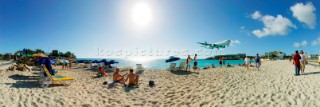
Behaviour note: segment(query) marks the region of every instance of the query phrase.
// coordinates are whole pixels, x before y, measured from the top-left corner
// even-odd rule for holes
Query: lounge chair
[[[41,87],[47,87],[51,84],[55,83],[56,82],[67,81],[74,80],[73,78],[62,76],[57,74],[55,75],[51,75],[47,68],[45,67],[44,66],[42,70],[46,73],[47,76],[39,76],[43,78],[40,80]]]
[[[143,64],[136,64],[137,68],[136,71],[144,71],[144,69],[142,65]]]
[[[176,70],[176,63],[171,63],[169,67],[168,69],[167,67],[167,70],[172,71]]]
[[[185,70],[185,62],[181,62],[179,67],[177,67],[177,71],[178,70],[180,71]]]
[[[91,63],[91,68],[94,69],[98,69],[100,65],[100,64],[95,63]]]

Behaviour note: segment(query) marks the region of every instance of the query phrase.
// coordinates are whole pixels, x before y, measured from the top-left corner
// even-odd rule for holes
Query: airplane
[[[225,47],[230,45],[231,41],[232,40],[227,40],[223,41],[212,44],[207,43],[206,41],[202,43],[200,42],[196,42],[201,45],[202,45],[202,47],[209,49],[214,49],[215,47],[218,51],[220,47],[221,48],[225,48]]]

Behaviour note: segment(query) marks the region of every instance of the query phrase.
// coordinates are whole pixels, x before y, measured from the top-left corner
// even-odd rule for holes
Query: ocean
[[[179,66],[180,62],[184,62],[187,60],[185,59],[180,59],[180,60],[168,63],[165,62],[166,59],[157,59],[142,61],[136,60],[138,61],[127,59],[117,59],[119,58],[109,59],[107,57],[107,60],[114,60],[120,63],[114,64],[111,66],[118,67],[125,67],[129,66],[136,67],[136,64],[142,64],[144,68],[153,69],[165,69],[169,67],[170,63],[174,63],[178,64],[175,66]],[[216,67],[219,66],[219,61],[217,60],[212,60],[198,59],[198,68],[205,68],[203,67],[210,66],[210,68],[213,63]],[[244,64],[244,60],[224,60],[225,62],[225,66],[228,64],[233,65]],[[90,61],[97,60],[102,60],[102,58],[79,58],[76,60],[92,60]],[[191,69],[193,66],[193,60],[191,63]],[[254,63],[253,59],[251,62],[252,63]]]

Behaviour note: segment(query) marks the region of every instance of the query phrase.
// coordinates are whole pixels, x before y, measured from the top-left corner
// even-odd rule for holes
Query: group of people
[[[55,65],[57,65],[61,64],[62,65],[62,69],[71,69],[72,64],[73,60],[70,58],[66,59],[68,58],[64,58],[62,59],[56,59],[55,62],[56,62]]]
[[[255,65],[255,66],[258,70],[259,71],[260,71],[261,61],[261,59],[259,55],[260,54],[256,54],[255,61],[254,59]],[[246,58],[243,60],[245,61],[245,65],[244,65],[247,70],[249,70],[250,64],[251,64],[251,60],[247,55]]]
[[[190,68],[190,64],[192,60],[192,59],[189,54],[186,60],[186,70],[185,71],[190,71],[190,70],[191,66]],[[197,65],[198,65],[197,55],[196,53],[193,60],[194,62],[193,70],[197,70],[198,69]],[[188,69],[189,69],[189,70],[188,70]]]
[[[189,54],[186,60],[186,70],[184,71],[190,71],[190,67],[191,69],[190,64],[192,60],[194,61],[194,63],[193,70],[197,70],[198,69],[197,64],[198,66],[197,54],[195,54],[194,59],[191,58]],[[256,54],[255,61],[255,65],[258,70],[259,71],[260,71],[261,59],[259,55],[260,54]],[[245,66],[248,70],[250,65],[251,64],[250,59],[250,57],[249,59],[247,55],[245,59],[244,58],[245,62]],[[222,65],[226,63],[225,62],[223,58],[221,56],[219,59],[219,65],[221,69],[222,67]],[[232,66],[228,63],[227,67],[231,67]],[[216,65],[212,64],[212,68],[215,68],[215,66]],[[208,66],[203,69],[206,69],[211,68]]]
[[[113,81],[116,82],[123,84],[126,86],[134,86],[138,84],[139,80],[139,76],[138,74],[134,74],[133,71],[135,70],[131,69],[128,71],[130,72],[123,75],[120,75],[119,71],[120,71],[117,67],[113,75]],[[126,74],[127,76],[125,79]]]
[[[138,84],[139,80],[139,76],[138,74],[134,74],[133,71],[135,70],[131,69],[130,68],[129,73],[127,73],[123,75],[122,75],[118,72],[120,72],[120,69],[119,68],[115,68],[115,71],[113,75],[113,81],[118,83],[123,84],[126,86],[134,86]],[[99,67],[99,70],[97,74],[95,75],[98,77],[106,77],[107,75],[104,70],[103,67]],[[125,79],[126,74],[127,76]]]
[[[302,49],[300,52],[300,54],[298,50],[296,50],[294,55],[293,56],[293,63],[295,67],[295,76],[297,76],[303,73],[304,73],[305,70],[306,58],[305,54]]]

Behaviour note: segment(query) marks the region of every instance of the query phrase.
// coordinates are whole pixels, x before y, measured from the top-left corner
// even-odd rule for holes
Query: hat
[[[48,57],[46,55],[42,53],[41,53],[36,54],[40,57]]]

